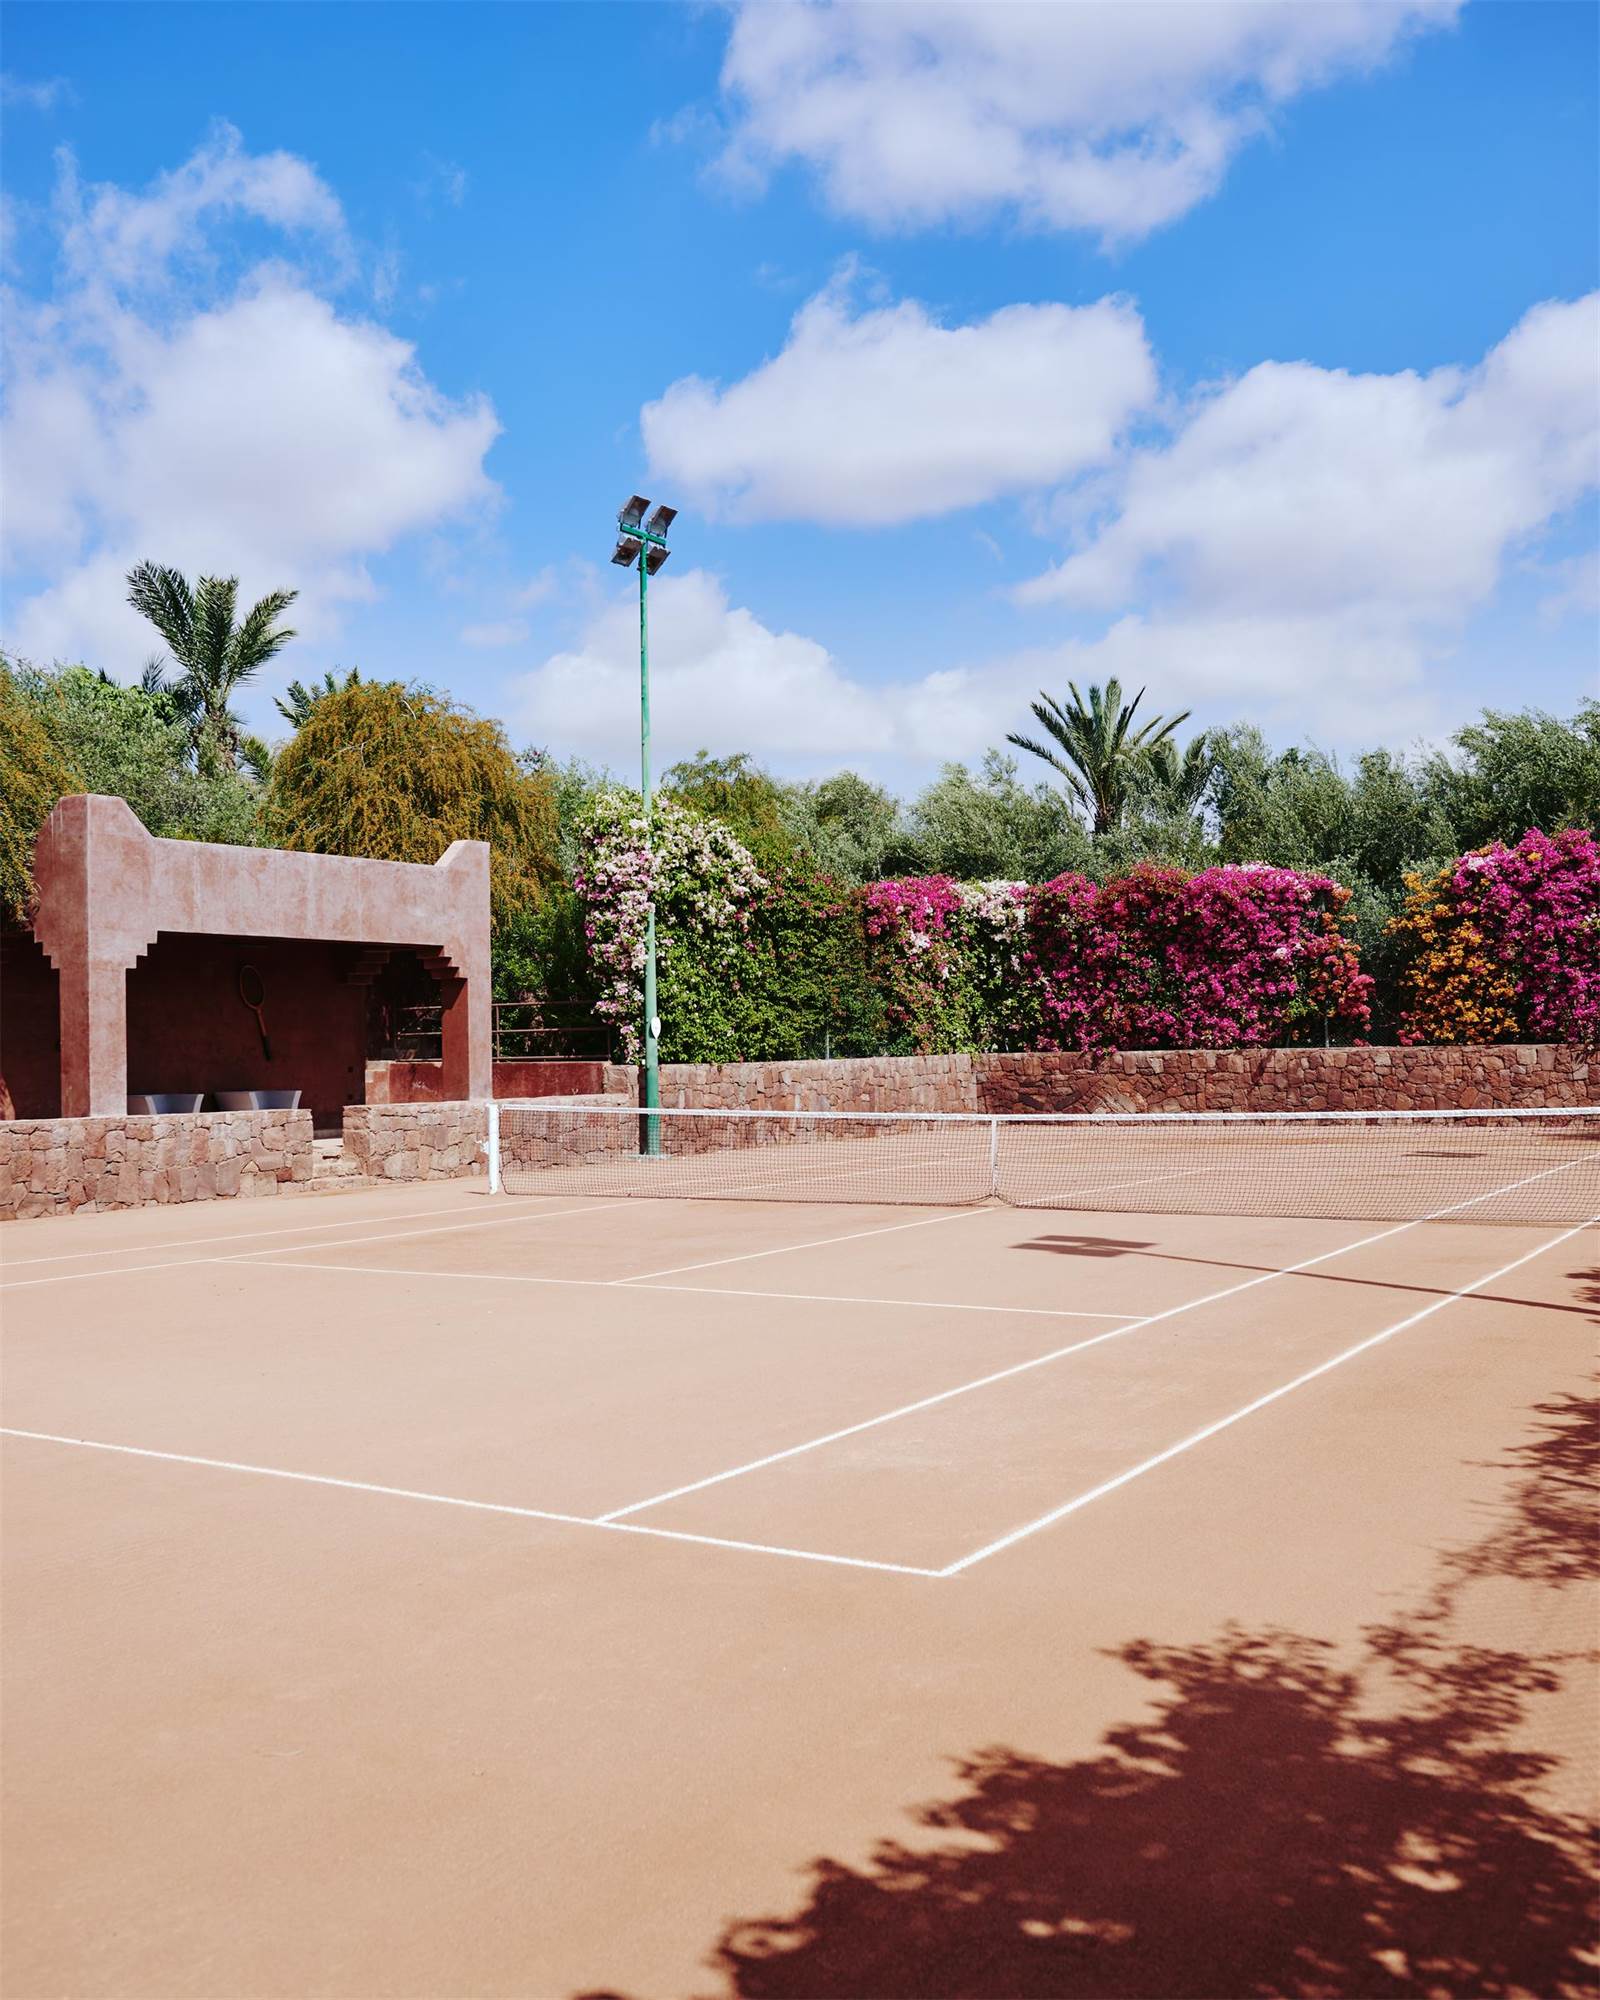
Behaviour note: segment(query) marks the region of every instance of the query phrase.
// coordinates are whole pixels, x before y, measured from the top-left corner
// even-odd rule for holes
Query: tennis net
[[[666,1108],[647,1114],[630,1105],[544,1101],[494,1104],[489,1122],[492,1185],[514,1194],[962,1206],[994,1200],[1021,1208],[1396,1220],[1428,1219],[1534,1224],[1582,1222],[1600,1214],[1600,1110],[1349,1113],[1147,1113],[990,1115]]]

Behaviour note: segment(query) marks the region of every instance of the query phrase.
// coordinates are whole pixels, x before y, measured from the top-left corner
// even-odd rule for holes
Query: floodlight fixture
[[[641,795],[648,821],[652,803],[648,645],[648,582],[668,559],[667,532],[678,510],[664,503],[656,505],[646,524],[644,516],[651,503],[644,496],[632,494],[617,516],[617,538],[611,561],[617,567],[632,568],[637,564],[639,574]],[[656,1157],[661,1151],[659,1108],[659,1057],[660,1023],[657,1013],[656,913],[653,898],[646,909],[643,975],[643,1057],[641,1083],[641,1152]]]

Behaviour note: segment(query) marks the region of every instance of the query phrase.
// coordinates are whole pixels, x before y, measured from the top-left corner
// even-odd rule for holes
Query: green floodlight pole
[[[618,543],[612,561],[622,567],[638,566],[639,582],[640,717],[641,791],[648,838],[652,803],[651,742],[648,647],[648,578],[668,558],[667,530],[677,510],[658,505],[647,524],[642,517],[648,502],[635,494],[618,517]],[[642,1152],[655,1157],[661,1150],[660,1119],[653,1115],[659,1108],[659,1053],[660,1025],[657,1002],[656,906],[652,895],[646,914],[643,1011]]]

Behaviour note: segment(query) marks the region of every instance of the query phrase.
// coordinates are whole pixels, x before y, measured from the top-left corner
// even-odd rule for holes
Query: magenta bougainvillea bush
[[[1498,842],[1464,855],[1427,881],[1411,878],[1407,908],[1390,928],[1409,953],[1402,979],[1406,1005],[1399,1038],[1407,1042],[1525,1038],[1600,1044],[1600,847],[1587,829],[1570,829],[1551,835],[1532,829],[1512,848]]]
[[[646,911],[656,904],[667,1059],[719,1061],[805,1054],[987,1050],[1230,1047],[1361,1039],[1371,1026],[1373,980],[1362,970],[1351,933],[1350,891],[1327,876],[1253,863],[1191,872],[1150,864],[1103,883],[1070,873],[1033,888],[1018,882],[962,883],[942,874],[878,881],[856,891],[795,870],[764,876],[726,827],[664,800],[647,823],[636,796],[613,790],[594,800],[583,828],[583,861],[576,878],[601,1016],[614,1024],[626,1055],[639,1053]],[[1576,830],[1487,847],[1412,885],[1408,904],[1389,929],[1405,1007],[1402,1041],[1600,1040],[1600,849],[1591,833]]]
[[[1215,867],[1194,875],[1150,865],[1102,885],[1068,874],[1030,892],[1025,959],[1040,1018],[1039,1046],[1073,1049],[1266,1045],[1321,1037],[1325,1024],[1344,1038],[1360,1034],[1369,1021],[1371,981],[1361,970],[1344,914],[1351,893],[1326,877],[1260,865]]]

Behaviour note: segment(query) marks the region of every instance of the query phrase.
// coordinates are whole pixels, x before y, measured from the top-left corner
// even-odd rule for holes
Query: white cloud
[[[849,762],[909,772],[950,757],[971,759],[1023,724],[1036,691],[1118,675],[1164,712],[1194,704],[1205,721],[1246,713],[1279,735],[1358,744],[1453,727],[1463,703],[1452,690],[1474,614],[1488,606],[1508,569],[1536,552],[1541,535],[1582,501],[1600,476],[1600,297],[1539,305],[1477,367],[1366,377],[1299,364],[1266,363],[1177,412],[1165,442],[1133,451],[1089,480],[1090,500],[1065,509],[1079,540],[1068,560],[1016,594],[1029,604],[1070,609],[1079,628],[1072,635],[923,673],[865,682],[811,636],[771,630],[703,570],[659,584],[652,630],[653,711],[664,762],[699,748],[748,749],[787,771]],[[630,766],[637,740],[637,618],[631,596],[613,600],[593,618],[578,644],[517,682],[521,722],[537,737]],[[1593,560],[1574,556],[1555,567],[1571,609],[1593,588]]]
[[[881,227],[924,226],[1009,210],[1027,227],[1091,229],[1109,240],[1137,238],[1183,214],[1216,189],[1238,147],[1267,127],[1275,109],[1306,90],[1381,64],[1416,33],[1453,23],[1462,0],[1147,0],[1100,5],[980,0],[978,4],[883,5],[867,0],[780,6],[745,0],[736,14],[721,77],[735,125],[720,165],[733,181],[759,182],[771,167],[794,159],[814,168],[834,209]]]
[[[48,113],[62,103],[76,103],[76,94],[68,79],[59,76],[45,79],[27,79],[12,73],[0,74],[0,104],[10,107],[22,107]]]
[[[106,183],[82,190],[71,155],[63,150],[56,205],[63,265],[81,285],[129,291],[148,288],[168,280],[175,261],[209,256],[214,225],[248,218],[283,233],[304,234],[345,260],[349,254],[345,220],[338,199],[309,163],[287,152],[249,155],[236,128],[218,121],[208,137],[180,167],[157,176],[148,189],[137,193]]]
[[[150,652],[154,636],[124,603],[123,571],[146,556],[186,570],[238,574],[246,594],[284,584],[302,591],[293,622],[307,636],[332,629],[341,603],[373,594],[365,563],[403,538],[495,497],[482,463],[498,425],[485,399],[449,403],[423,376],[413,348],[377,323],[341,314],[301,268],[269,260],[223,283],[214,238],[243,215],[343,252],[348,241],[337,200],[306,164],[283,154],[254,159],[224,133],[142,195],[102,187],[81,194],[67,170],[58,205],[62,277],[54,298],[9,300],[4,448],[7,466],[6,561],[36,588],[9,603],[7,643],[36,658],[81,656],[125,674]]]
[[[783,352],[726,388],[693,376],[678,380],[640,415],[652,472],[710,507],[747,519],[801,518],[830,523],[877,525],[929,517],[1066,479],[1112,456],[1123,427],[1155,397],[1155,370],[1138,313],[1126,301],[1107,299],[1084,307],[1050,304],[1010,306],[974,324],[946,327],[913,300],[853,313],[844,280],[811,299],[796,316]]]
[[[556,566],[548,563],[528,579],[526,583],[514,592],[512,601],[518,609],[531,609],[556,597],[561,589],[561,578]]]
[[[653,585],[650,663],[655,750],[659,767],[708,745],[748,748],[792,760],[850,754],[881,742],[886,693],[849,680],[823,646],[806,636],[768,629],[748,609],[732,606],[718,577],[693,569]],[[554,655],[514,684],[514,720],[535,740],[607,759],[625,771],[637,760],[639,720],[639,628],[636,596],[615,596],[591,618],[576,648]]]
[[[466,625],[458,635],[461,643],[477,648],[495,649],[517,645],[527,640],[530,629],[525,621],[513,620]]]
[[[1308,684],[1335,707],[1420,689],[1426,667],[1493,595],[1512,556],[1594,487],[1600,462],[1600,296],[1535,306],[1477,368],[1362,376],[1300,364],[1267,363],[1195,400],[1167,442],[1132,453],[1116,481],[1108,518],[1088,528],[1069,558],[1016,593],[1022,602],[1126,613],[1099,644],[1098,656],[1128,672],[1159,671],[1163,688],[1283,696]]]

